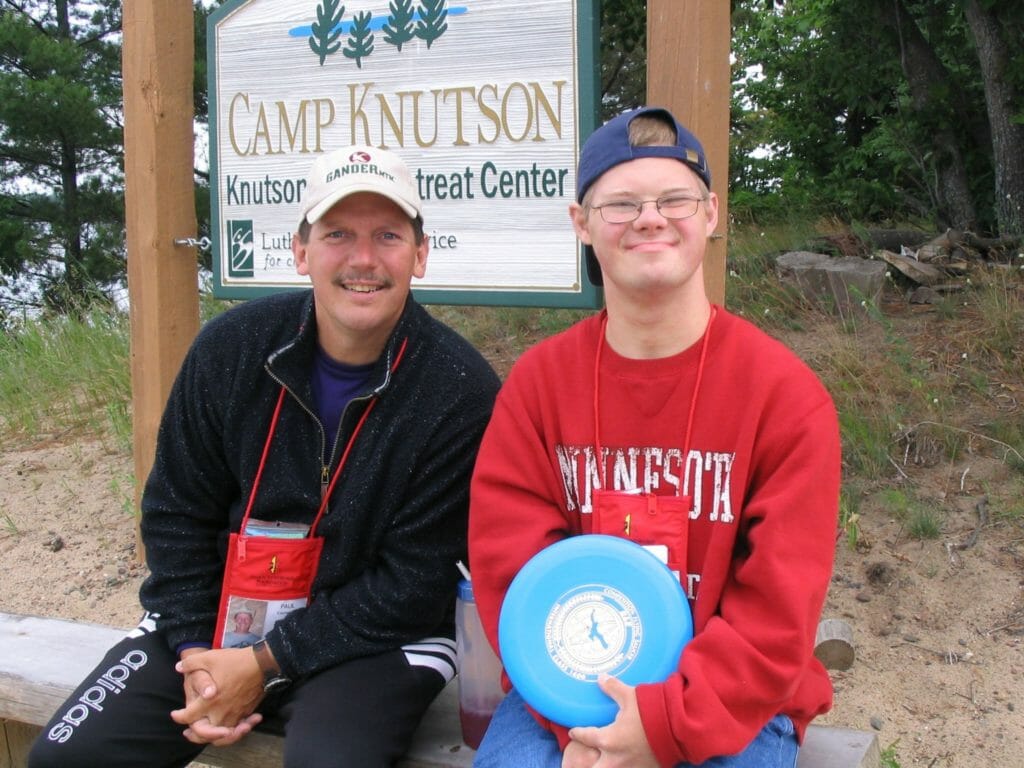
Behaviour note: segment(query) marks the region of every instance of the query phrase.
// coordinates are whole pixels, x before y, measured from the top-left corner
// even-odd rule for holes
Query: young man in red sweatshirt
[[[692,611],[695,637],[684,647],[674,671],[663,680],[634,686],[603,674],[596,684],[619,706],[615,720],[604,728],[552,722],[535,712],[514,688],[499,708],[477,755],[476,767],[633,768],[680,766],[791,768],[809,721],[832,706],[831,679],[813,655],[814,638],[832,569],[840,482],[840,444],[836,413],[830,396],[810,369],[790,351],[749,323],[708,301],[702,261],[719,216],[704,151],[696,138],[664,109],[644,108],[618,116],[593,133],[582,149],[570,219],[585,249],[590,280],[604,287],[606,309],[527,351],[508,375],[482,443],[471,488],[470,551],[475,597],[488,637],[497,649],[499,614],[511,581],[532,556],[565,537],[591,533],[626,535],[629,503],[659,510],[659,526],[629,537],[660,548],[679,577]]]

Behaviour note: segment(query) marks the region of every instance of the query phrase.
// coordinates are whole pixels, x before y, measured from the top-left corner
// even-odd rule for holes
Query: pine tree
[[[341,33],[340,29],[336,29],[345,11],[344,5],[339,6],[339,0],[325,0],[317,6],[317,21],[313,22],[311,26],[312,33],[308,40],[311,50],[318,55],[320,65],[323,66],[328,56],[337,52],[341,48],[341,43],[337,41]]]
[[[447,9],[446,0],[422,0],[419,9],[420,20],[417,24],[415,35],[427,43],[429,49],[433,42],[443,35],[447,28]]]
[[[117,0],[25,0],[19,3],[6,3],[0,10],[0,281],[19,304],[39,304],[59,312],[70,311],[125,274],[121,104],[122,97],[120,47],[121,3]]]
[[[374,36],[370,30],[370,24],[372,17],[372,13],[368,11],[354,15],[353,21],[346,47],[342,52],[345,56],[356,61],[357,67],[361,68],[361,59],[368,56],[374,51]]]
[[[415,14],[412,5],[412,0],[392,0],[389,6],[390,14],[383,28],[385,42],[395,46],[400,53],[403,44],[413,39],[415,35],[413,21]]]

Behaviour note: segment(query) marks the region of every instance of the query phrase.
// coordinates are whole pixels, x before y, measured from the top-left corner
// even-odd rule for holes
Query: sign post
[[[648,0],[647,11],[648,83],[648,103],[667,107],[701,140],[711,169],[713,188],[719,199],[719,222],[705,258],[704,271],[708,296],[714,302],[724,306],[728,210],[728,154],[731,78],[729,58],[731,39],[729,3],[723,2],[700,2],[696,0]]]
[[[153,462],[156,436],[161,414],[175,375],[199,325],[197,263],[194,248],[176,246],[174,240],[196,237],[193,166],[193,10],[191,0],[134,0],[123,5],[123,80],[125,123],[124,129],[128,284],[130,300],[130,339],[135,487],[135,509],[139,507],[142,489]]]

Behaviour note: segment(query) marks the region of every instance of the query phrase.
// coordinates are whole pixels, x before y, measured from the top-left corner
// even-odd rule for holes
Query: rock
[[[777,273],[782,281],[795,286],[811,302],[835,312],[844,317],[854,314],[862,314],[871,307],[877,307],[883,288],[887,268],[884,262],[854,257],[843,257],[831,258],[823,254],[806,251],[795,251],[779,255],[776,264]]]
[[[926,286],[919,286],[910,293],[908,300],[910,304],[927,305],[937,304],[942,301],[942,297],[938,292],[931,288]]]

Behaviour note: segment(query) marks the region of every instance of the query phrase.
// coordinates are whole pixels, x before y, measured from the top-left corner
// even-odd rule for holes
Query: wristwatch
[[[255,643],[251,647],[263,676],[263,684],[264,692],[269,694],[280,691],[289,686],[293,681],[282,673],[264,639],[260,639]]]

